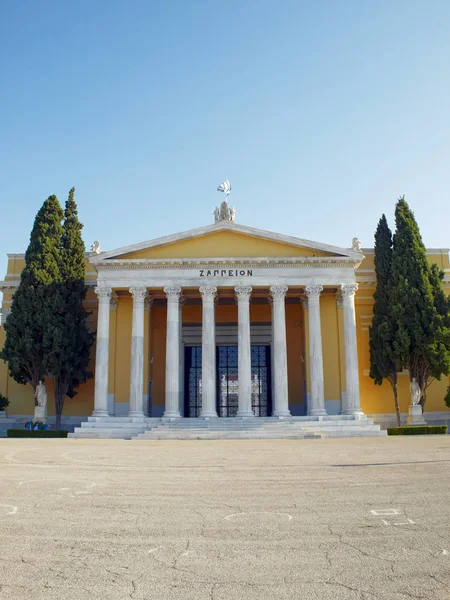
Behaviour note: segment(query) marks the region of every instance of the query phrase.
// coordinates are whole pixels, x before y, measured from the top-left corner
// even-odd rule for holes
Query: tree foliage
[[[391,312],[396,325],[394,336],[394,352],[399,358],[402,366],[409,369],[410,377],[415,377],[421,389],[421,405],[425,403],[427,390],[432,381],[450,373],[450,304],[441,287],[443,272],[435,265],[429,266],[425,249],[416,220],[404,197],[398,200],[395,213],[396,227],[393,244],[390,295]]]
[[[392,261],[392,234],[384,214],[383,214],[378,224],[375,235],[374,258],[377,286],[374,295],[373,321],[370,330],[370,376],[377,385],[381,385],[384,379],[388,380],[393,390],[398,426],[400,426],[400,414],[397,383],[397,369],[398,359],[394,346],[394,339],[395,323],[391,314],[390,293]]]
[[[65,396],[74,397],[76,393],[76,388],[90,376],[88,369],[89,356],[93,338],[86,325],[88,314],[84,307],[84,303],[87,289],[85,283],[85,249],[81,235],[82,225],[79,220],[77,208],[74,198],[74,188],[71,188],[65,207],[60,260],[61,281],[55,290],[54,307],[54,314],[51,326],[48,331],[46,344],[48,348],[46,363],[47,369],[55,378],[55,397],[56,427],[59,428],[63,409]]]
[[[59,268],[61,236],[62,232],[61,222],[63,214],[56,196],[50,196],[43,204],[36,216],[30,238],[30,242],[25,255],[25,266],[21,274],[20,284],[13,297],[10,312],[5,323],[6,339],[0,357],[7,362],[10,374],[18,383],[30,383],[34,391],[40,379],[44,379],[46,372],[45,362],[47,353],[44,341],[47,325],[52,316],[54,285],[61,281]]]
[[[36,216],[28,248],[25,255],[25,267],[21,275],[21,282],[12,299],[11,311],[5,322],[6,340],[0,357],[7,361],[11,376],[20,383],[30,383],[35,391],[38,381],[52,375],[55,380],[55,409],[58,428],[60,425],[65,396],[75,397],[77,387],[90,376],[87,370],[92,337],[86,325],[87,313],[83,305],[86,295],[84,245],[81,235],[82,225],[79,221],[77,208],[72,188],[63,212],[56,196],[49,196]]]

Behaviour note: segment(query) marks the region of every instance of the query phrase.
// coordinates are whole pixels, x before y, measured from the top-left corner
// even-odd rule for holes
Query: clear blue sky
[[[74,184],[87,247],[96,238],[105,250],[212,223],[212,209],[223,199],[215,188],[227,175],[234,187],[230,202],[236,207],[238,223],[347,247],[355,235],[367,246],[373,245],[373,233],[382,211],[392,224],[396,198],[403,193],[416,213],[427,246],[450,247],[450,1],[444,0],[266,1],[124,0],[4,0],[0,6],[0,200],[1,206],[0,279],[5,272],[7,252],[24,252],[35,214],[47,196],[56,193],[62,203]]]

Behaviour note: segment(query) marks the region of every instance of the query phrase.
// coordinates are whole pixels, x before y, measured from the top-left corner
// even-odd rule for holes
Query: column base
[[[202,410],[199,416],[201,418],[218,418],[218,415],[216,411],[215,410],[211,410],[205,409],[207,410]]]
[[[136,417],[140,418],[144,418],[145,416],[143,411],[129,411],[128,413],[128,417],[136,418]]]
[[[287,417],[291,417],[291,414],[289,410],[277,410],[272,412],[272,417],[282,418]]]
[[[313,409],[307,412],[307,416],[327,416],[327,413],[325,409]]]
[[[357,409],[347,409],[341,412],[342,415],[350,415],[362,417],[364,415],[363,411],[359,408]]]
[[[167,418],[171,419],[176,418],[181,418],[181,415],[179,411],[173,410],[166,410],[163,415],[163,418]]]
[[[253,411],[239,411],[239,409],[236,416],[239,417],[253,417],[255,416]]]
[[[99,410],[94,410],[92,414],[93,417],[108,417],[110,416],[108,411],[106,410],[101,409]]]

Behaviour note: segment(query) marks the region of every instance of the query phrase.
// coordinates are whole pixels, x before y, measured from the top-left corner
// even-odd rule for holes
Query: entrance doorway
[[[216,406],[218,417],[236,417],[238,410],[239,385],[238,372],[238,346],[218,346],[216,350],[216,379],[217,385]],[[253,345],[251,349],[251,386],[252,406],[255,416],[265,417],[270,416],[272,411],[271,392],[270,345]],[[185,351],[185,416],[190,418],[200,416],[202,404],[202,348],[198,346],[186,346]]]

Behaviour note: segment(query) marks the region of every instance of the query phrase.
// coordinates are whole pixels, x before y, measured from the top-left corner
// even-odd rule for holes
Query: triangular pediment
[[[304,257],[356,259],[361,259],[361,255],[353,251],[297,238],[283,235],[226,222],[222,222],[213,225],[122,248],[112,251],[104,252],[90,259],[94,264],[118,260],[126,262],[180,259],[247,258],[261,258]]]

